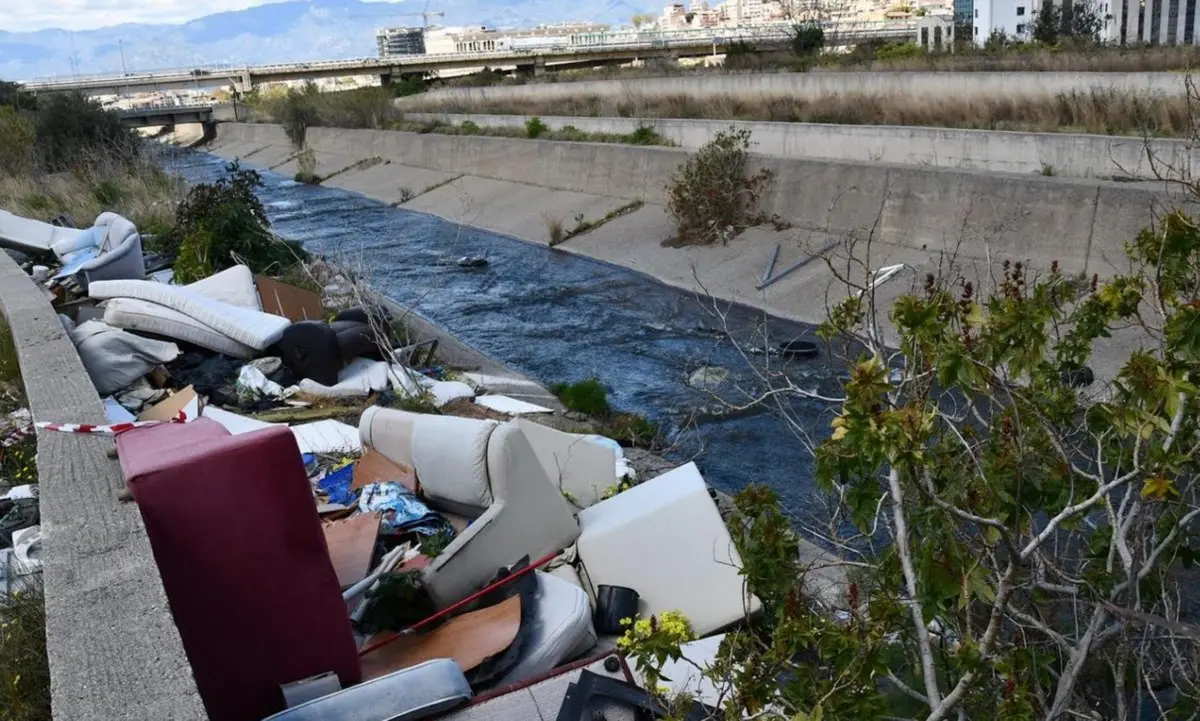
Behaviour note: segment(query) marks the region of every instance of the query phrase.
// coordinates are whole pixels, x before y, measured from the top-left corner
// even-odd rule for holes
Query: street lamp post
[[[125,95],[129,96],[128,79],[129,75],[127,69],[126,62],[123,50],[123,39],[119,39],[118,42],[122,68],[122,76],[125,81]]]

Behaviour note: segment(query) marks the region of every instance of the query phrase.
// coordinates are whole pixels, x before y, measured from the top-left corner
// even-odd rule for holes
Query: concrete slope
[[[333,166],[353,158],[382,157],[385,163],[336,176],[330,183],[397,204],[399,187],[414,187],[414,178],[440,178],[442,182],[400,204],[404,207],[535,242],[548,241],[547,219],[563,219],[568,231],[578,215],[593,223],[636,200],[646,204],[563,243],[558,248],[643,272],[665,283],[805,322],[822,322],[828,307],[853,291],[844,283],[885,265],[904,263],[906,275],[886,284],[886,293],[894,293],[930,272],[969,279],[980,289],[988,288],[1004,260],[1021,261],[1040,271],[1056,260],[1065,272],[1108,274],[1120,266],[1125,244],[1160,211],[1185,201],[1163,183],[1133,183],[922,168],[876,163],[843,163],[819,160],[755,157],[753,162],[774,172],[774,181],[762,200],[762,210],[780,217],[782,230],[766,226],[748,230],[724,245],[682,248],[664,247],[675,231],[665,205],[664,187],[687,154],[681,149],[360,130],[312,128],[307,139],[320,161]],[[226,138],[249,144],[279,142],[272,126],[226,125],[220,131]],[[803,266],[764,289],[759,288],[767,263],[779,245],[776,273],[803,262]],[[1128,344],[1112,346],[1112,363],[1099,358],[1097,373],[1112,372]],[[291,149],[271,145],[276,156]],[[885,323],[884,338],[896,340]]]
[[[710,142],[717,134],[734,127],[750,131],[756,153],[773,156],[906,165],[1085,178],[1126,178],[1153,179],[1165,166],[1184,172],[1200,165],[1194,144],[1187,140],[1065,133],[1042,133],[903,126],[616,117],[540,116],[540,120],[554,131],[570,126],[587,133],[631,134],[641,127],[651,127],[659,135],[686,149],[694,150]],[[405,120],[460,125],[466,122],[490,128],[524,128],[532,116],[434,113],[405,113]]]

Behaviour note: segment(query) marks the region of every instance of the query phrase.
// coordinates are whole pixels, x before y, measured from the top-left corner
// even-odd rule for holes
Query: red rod
[[[441,610],[392,636],[367,646],[358,653],[361,657],[450,614],[484,595],[533,571],[545,565],[558,556],[558,552],[552,552],[534,563],[516,571],[502,579],[496,581],[472,595]]]

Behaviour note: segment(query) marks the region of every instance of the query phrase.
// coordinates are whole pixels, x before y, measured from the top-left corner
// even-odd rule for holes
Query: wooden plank
[[[363,579],[368,575],[381,520],[379,513],[357,515],[346,519],[326,523],[323,527],[330,557],[340,584],[344,589]]]
[[[516,638],[521,623],[521,598],[517,595],[493,606],[455,617],[431,632],[399,639],[377,649],[362,657],[364,680],[368,680],[433,659],[453,658],[465,672],[477,667],[486,659],[507,649]],[[369,641],[373,643],[386,637],[382,635]]]

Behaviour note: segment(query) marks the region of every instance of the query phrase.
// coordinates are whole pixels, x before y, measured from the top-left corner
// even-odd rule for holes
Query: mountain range
[[[180,24],[125,24],[83,31],[48,29],[26,32],[0,32],[0,79],[26,80],[41,76],[139,71],[230,63],[248,64],[364,57],[376,55],[375,32],[381,26],[422,25],[420,14],[427,5],[423,0],[401,0],[397,2],[363,2],[359,0],[287,0],[236,11],[213,14]],[[563,0],[431,0],[428,12],[444,12],[446,16],[430,18],[431,23],[448,26],[524,27],[544,23],[571,21],[590,21],[617,24],[628,23],[632,15],[654,9],[654,0],[586,0],[580,3]]]

